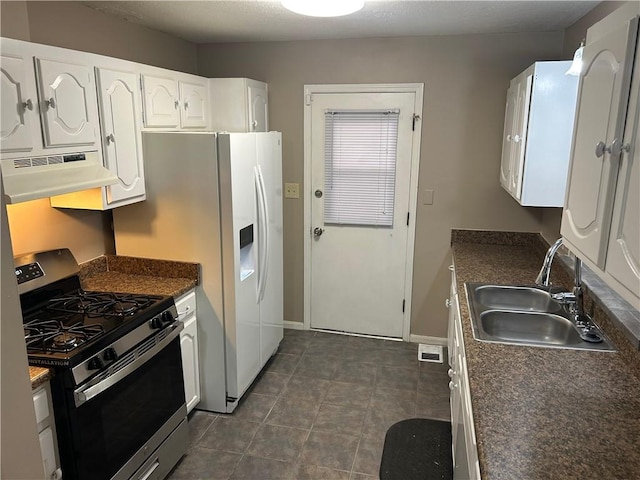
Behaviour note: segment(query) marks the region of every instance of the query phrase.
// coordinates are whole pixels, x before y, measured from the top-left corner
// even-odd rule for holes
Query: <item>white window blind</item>
[[[398,124],[399,110],[371,111],[325,111],[325,122],[324,224],[371,225],[389,227],[393,225]]]

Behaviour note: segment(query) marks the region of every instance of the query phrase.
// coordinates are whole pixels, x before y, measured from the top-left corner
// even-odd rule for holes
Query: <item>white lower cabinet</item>
[[[448,373],[451,379],[449,386],[451,391],[450,396],[452,433],[452,447],[454,479],[467,480],[473,480],[480,479],[479,465],[473,419],[464,345],[461,319],[460,315],[456,285],[455,272],[452,268],[452,275],[451,296],[449,300],[449,335],[448,342],[450,369]]]
[[[44,478],[48,480],[58,480],[62,478],[56,439],[55,425],[51,400],[51,396],[49,382],[33,390],[33,399],[36,416],[42,460],[45,476]]]
[[[199,362],[198,357],[198,339],[196,309],[196,301],[195,292],[191,291],[176,301],[176,307],[178,311],[179,318],[184,324],[184,328],[180,335],[180,340],[182,357],[185,393],[187,412],[189,412],[200,402]]]

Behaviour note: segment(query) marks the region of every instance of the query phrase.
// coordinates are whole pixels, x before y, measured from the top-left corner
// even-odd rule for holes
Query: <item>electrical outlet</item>
[[[286,183],[284,184],[285,188],[284,197],[287,198],[298,199],[299,197],[299,183]]]

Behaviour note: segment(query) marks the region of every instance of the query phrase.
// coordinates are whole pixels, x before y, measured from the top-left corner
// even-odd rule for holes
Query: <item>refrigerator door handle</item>
[[[258,165],[257,168],[262,199],[263,215],[262,219],[264,235],[264,246],[261,257],[261,261],[263,261],[263,265],[261,273],[262,277],[261,287],[259,297],[260,302],[263,299],[265,290],[269,264],[269,246],[270,242],[269,233],[269,210],[264,179],[260,165]]]
[[[266,235],[264,231],[264,219],[265,215],[264,206],[264,201],[262,191],[262,186],[260,178],[259,166],[254,166],[254,178],[256,190],[257,202],[258,248],[258,282],[256,294],[258,303],[260,302],[262,293],[265,276],[265,259],[266,261],[265,249]]]

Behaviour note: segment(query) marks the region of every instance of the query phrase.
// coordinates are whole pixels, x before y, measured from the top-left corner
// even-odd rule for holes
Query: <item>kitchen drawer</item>
[[[39,424],[48,418],[50,414],[49,407],[47,392],[46,388],[41,388],[33,393],[33,399],[36,417],[36,422]]]

